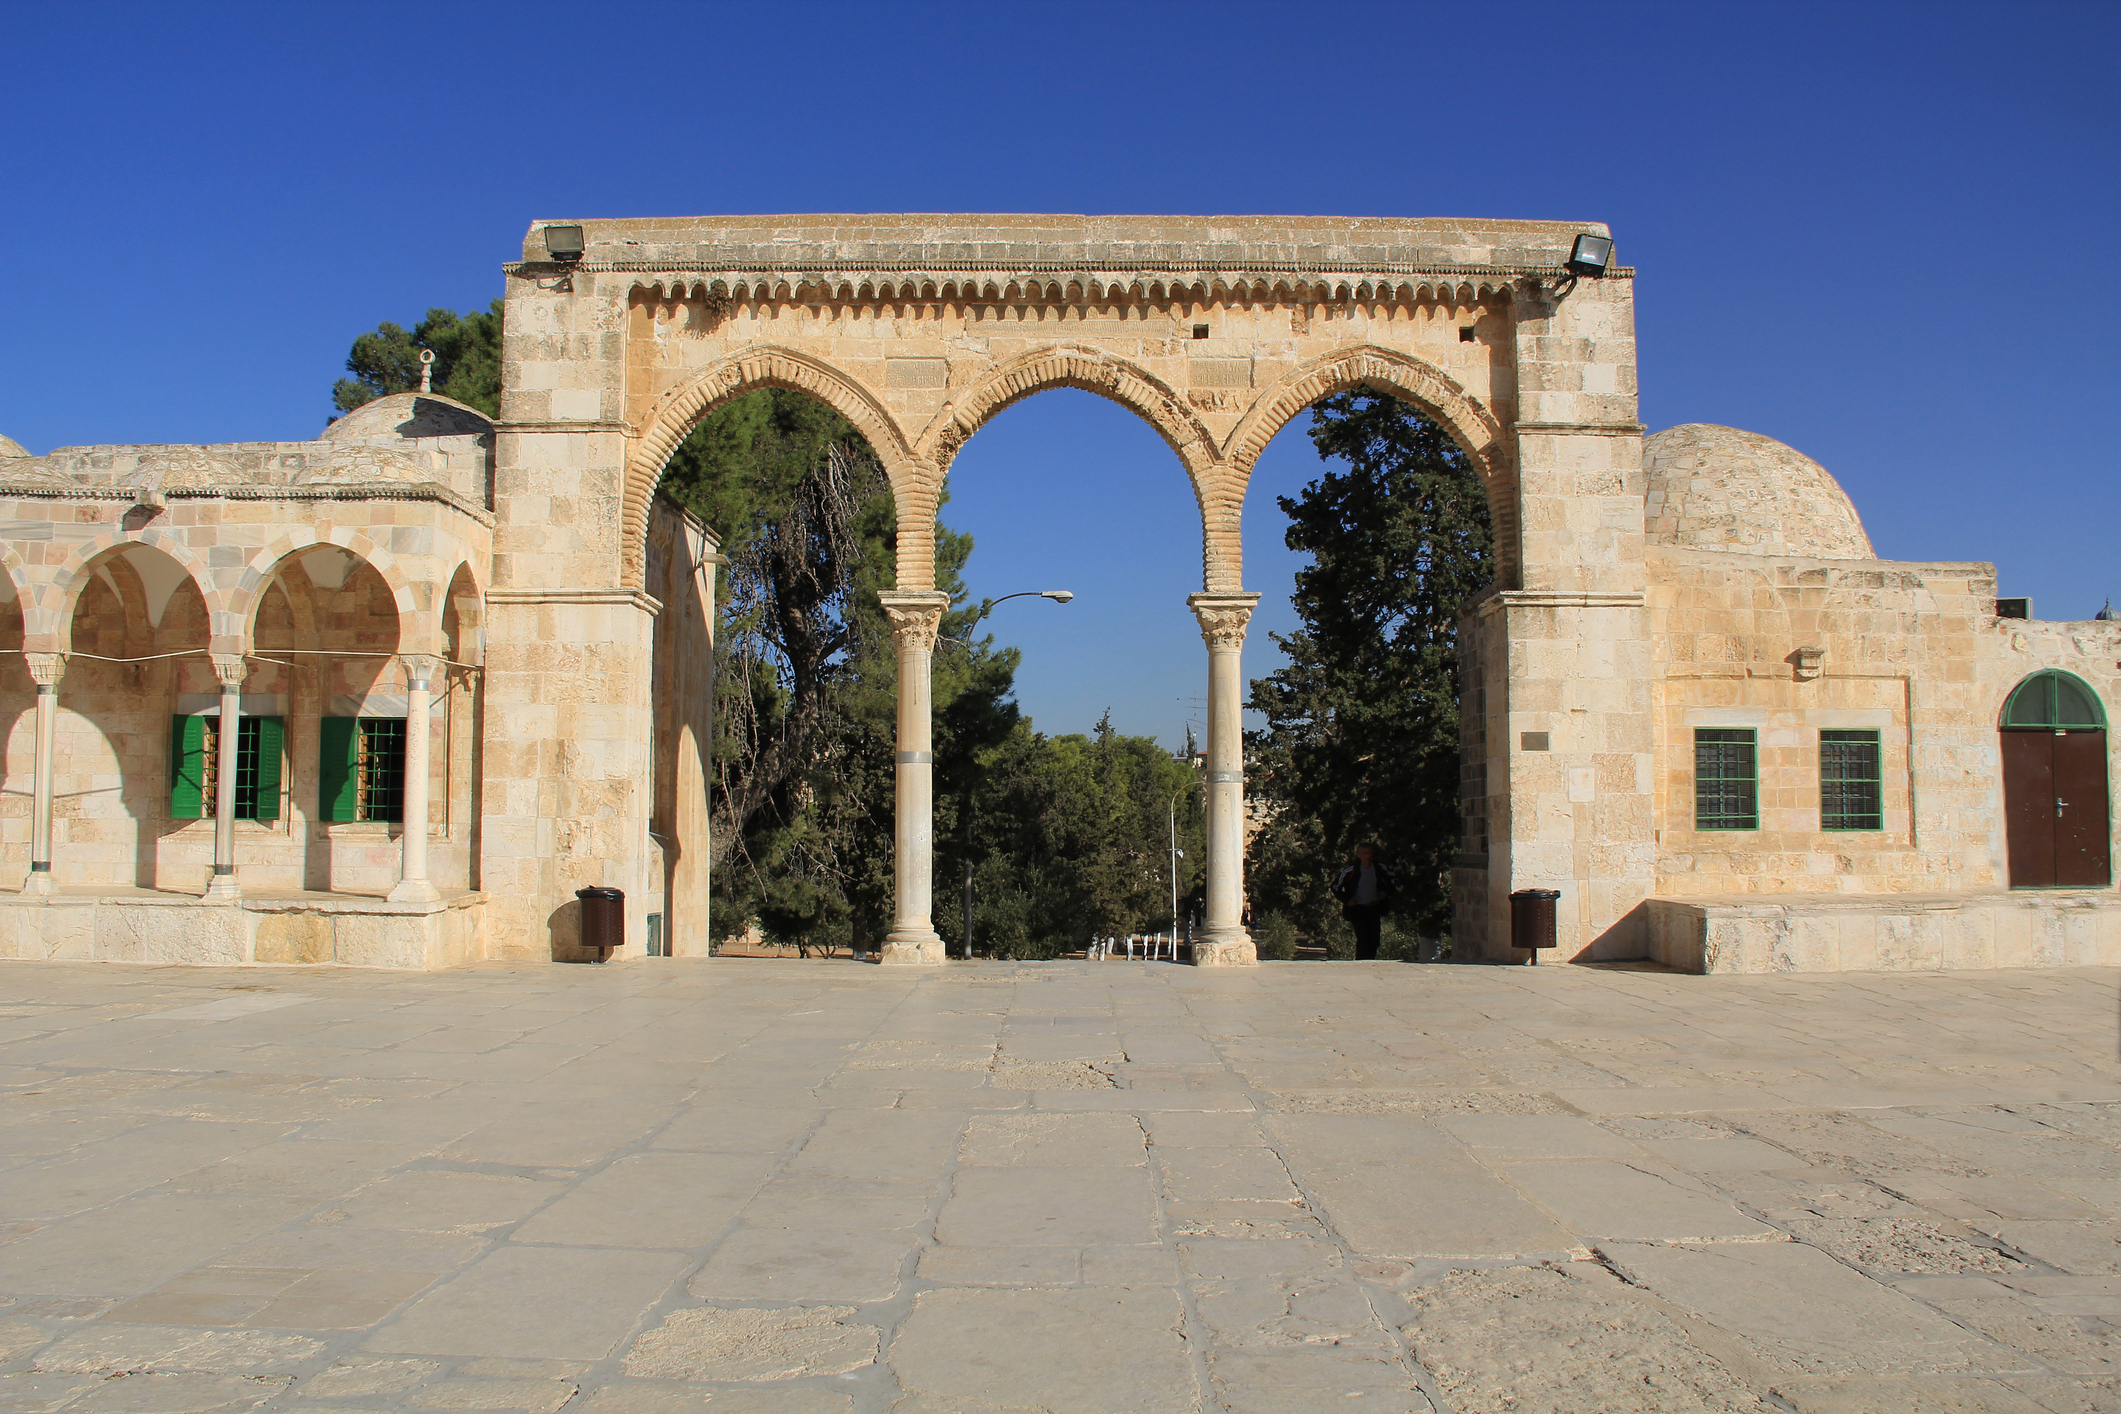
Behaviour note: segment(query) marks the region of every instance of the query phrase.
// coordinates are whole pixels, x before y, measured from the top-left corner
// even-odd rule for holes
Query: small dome
[[[25,457],[31,455],[26,449],[10,438],[0,434],[0,458]]]
[[[375,399],[331,423],[321,435],[322,440],[338,442],[376,442],[459,435],[486,435],[493,430],[492,421],[474,407],[435,394],[403,393]]]
[[[1822,466],[1787,445],[1758,434],[1711,424],[1685,424],[1656,433],[1644,439],[1643,449],[1647,483],[1646,527],[1650,544],[1771,556],[1837,559],[1876,559],[1855,507],[1833,477]]]

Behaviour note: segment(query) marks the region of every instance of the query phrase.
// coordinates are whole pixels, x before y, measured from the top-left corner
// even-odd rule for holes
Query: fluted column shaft
[[[241,689],[248,672],[248,664],[241,655],[212,654],[212,663],[221,687],[216,754],[214,855],[213,874],[204,897],[217,901],[235,901],[241,894],[235,878],[234,829],[241,712]]]
[[[1256,593],[1198,593],[1189,597],[1209,651],[1206,913],[1204,939],[1197,940],[1192,951],[1195,963],[1204,966],[1250,965],[1256,963],[1256,951],[1243,922],[1244,808],[1242,711],[1244,688],[1241,653],[1249,618],[1260,596]]]
[[[388,896],[391,902],[419,903],[439,901],[439,892],[428,877],[428,822],[430,807],[431,682],[439,667],[437,658],[407,655],[400,660],[406,675],[408,693],[401,817],[401,879]]]
[[[24,655],[36,686],[31,867],[23,892],[31,894],[51,894],[56,888],[51,871],[55,751],[56,698],[58,683],[65,670],[65,656],[51,653],[33,653]]]
[[[891,623],[898,655],[894,926],[886,938],[881,960],[886,964],[934,965],[944,961],[942,941],[932,925],[934,851],[933,828],[932,656],[941,619],[950,599],[941,591],[886,593],[879,597]]]

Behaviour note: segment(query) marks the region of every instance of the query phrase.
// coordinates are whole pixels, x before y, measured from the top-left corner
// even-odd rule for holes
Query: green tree
[[[420,351],[427,348],[436,354],[429,386],[435,392],[479,409],[490,417],[498,416],[503,301],[496,299],[487,311],[461,315],[445,308],[432,308],[410,332],[389,321],[355,339],[345,367],[354,376],[336,381],[332,400],[341,415],[377,398],[419,389],[421,376]]]
[[[1119,735],[1106,716],[1091,735],[1047,737],[1020,721],[1004,742],[982,753],[971,798],[977,945],[1004,957],[1045,958],[1081,949],[1090,937],[1163,930],[1171,925],[1169,817],[1175,799],[1181,838],[1180,913],[1198,903],[1202,824],[1199,784],[1191,767],[1148,738]],[[956,944],[962,937],[962,893],[952,890],[938,897],[937,930]]]
[[[1248,873],[1256,912],[1279,912],[1321,937],[1341,932],[1328,884],[1359,842],[1374,839],[1400,876],[1402,921],[1428,937],[1444,937],[1450,924],[1449,867],[1461,840],[1456,618],[1460,605],[1494,578],[1493,544],[1486,495],[1471,461],[1439,426],[1390,396],[1362,389],[1323,400],[1313,410],[1310,438],[1323,460],[1342,463],[1279,504],[1292,520],[1285,543],[1313,559],[1296,577],[1294,604],[1304,627],[1276,640],[1290,660],[1285,668],[1252,682],[1251,707],[1266,716],[1266,729],[1247,735],[1252,777],[1270,815],[1249,850]]]
[[[725,936],[754,919],[776,940],[877,942],[888,925],[894,853],[896,653],[877,594],[895,582],[896,515],[890,488],[877,459],[856,431],[825,404],[793,391],[765,390],[736,399],[701,422],[672,456],[662,488],[714,527],[730,564],[722,573],[712,794],[716,919]],[[963,774],[968,756],[1005,736],[1016,720],[1011,693],[1016,655],[988,642],[941,655],[933,677],[938,774]],[[937,527],[936,584],[953,598],[941,631],[961,636],[974,619],[961,579],[972,538]]]

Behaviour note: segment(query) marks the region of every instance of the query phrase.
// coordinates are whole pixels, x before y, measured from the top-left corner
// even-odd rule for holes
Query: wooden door
[[[2056,884],[2064,886],[2105,887],[2110,881],[2110,812],[2107,773],[2107,744],[2105,731],[2075,730],[2050,736],[2053,755],[2053,786],[2056,798],[2055,847]]]
[[[2004,731],[2000,735],[2005,805],[2009,884],[2013,888],[2053,886],[2056,882],[2056,829],[2053,761],[2055,734],[2048,730]]]

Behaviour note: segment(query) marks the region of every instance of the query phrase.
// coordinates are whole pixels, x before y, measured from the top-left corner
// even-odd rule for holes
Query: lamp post
[[[1177,847],[1175,827],[1175,801],[1178,794],[1184,794],[1182,790],[1174,794],[1170,802],[1170,891],[1174,938],[1178,928],[1178,863],[1184,852]]]
[[[966,960],[972,960],[974,947],[973,926],[974,871],[972,856],[972,814],[971,787],[968,781],[963,802],[964,832],[963,887],[964,893],[963,910],[964,954]],[[1069,590],[1022,591],[985,602],[966,629],[960,641],[969,654],[972,636],[978,625],[1000,602],[1019,597],[1039,597],[1061,604],[1069,603],[1075,595]]]

